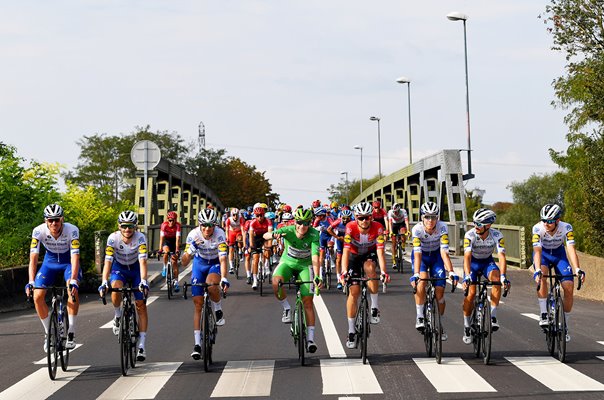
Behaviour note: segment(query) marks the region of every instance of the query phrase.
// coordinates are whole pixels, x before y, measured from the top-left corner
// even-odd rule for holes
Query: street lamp
[[[378,133],[378,159],[379,171],[379,175],[380,181],[382,177],[381,168],[381,151],[380,132],[380,119],[379,117],[371,116],[370,119],[372,121],[377,121]]]
[[[472,174],[471,161],[470,119],[469,102],[469,95],[468,72],[467,49],[466,20],[467,21],[468,17],[467,15],[459,12],[452,12],[447,14],[447,18],[452,21],[463,21],[464,37],[465,70],[466,98],[466,116],[467,122],[468,164],[468,174],[463,176],[463,180],[468,180],[473,178],[476,176]]]
[[[399,77],[396,81],[401,84],[408,84],[408,124],[409,146],[409,164],[412,164],[412,145],[411,124],[411,117],[410,96],[410,85],[411,81],[407,78],[403,76],[404,77]]]
[[[364,192],[363,191],[363,147],[359,145],[356,145],[352,148],[359,150],[360,150],[361,158],[360,169],[361,173],[360,177],[360,193]]]
[[[340,173],[341,175],[345,175],[346,196],[346,203],[348,206],[349,202],[349,192],[348,175],[348,171],[341,171]]]

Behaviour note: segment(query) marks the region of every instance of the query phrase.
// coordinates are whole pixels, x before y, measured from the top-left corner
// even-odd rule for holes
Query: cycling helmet
[[[44,210],[44,217],[45,219],[58,218],[63,217],[64,213],[64,212],[61,206],[57,204],[51,204],[47,206],[46,206]]]
[[[315,216],[326,215],[327,213],[326,209],[325,208],[320,206],[313,209],[313,212]]]
[[[276,216],[274,212],[270,211],[268,212],[267,212],[265,216],[267,219],[274,220]]]
[[[285,213],[291,213],[292,211],[292,207],[289,205],[284,205],[282,211]]]
[[[231,216],[237,216],[239,213],[239,209],[235,208],[233,208],[230,210]]]
[[[556,204],[547,204],[541,209],[540,214],[540,216],[542,220],[552,220],[559,219],[561,216],[562,211],[560,207]]]
[[[285,212],[287,213],[283,213],[281,218],[283,222],[284,221],[289,221],[293,219],[293,215],[291,213]]]
[[[247,211],[243,210],[242,210],[240,215],[246,220],[249,220],[250,219],[250,215]]]
[[[321,206],[320,200],[314,200],[312,203],[312,207],[313,209]]]
[[[177,213],[173,211],[169,211],[167,214],[167,219],[171,219],[176,220],[177,218]]]
[[[392,209],[395,210],[399,210],[401,209],[401,205],[399,203],[395,203],[392,205]]]
[[[346,210],[342,210],[341,215],[342,218],[352,218],[353,212],[347,209]]]
[[[255,207],[253,211],[254,215],[260,215],[264,216],[265,212],[265,209],[261,207]]]
[[[437,216],[439,215],[439,209],[438,205],[434,202],[429,201],[421,205],[420,211],[422,215],[426,215]]]
[[[120,224],[124,223],[137,224],[138,220],[138,219],[137,215],[132,211],[128,210],[119,214],[118,219],[118,223]]]
[[[207,208],[202,210],[201,210],[198,215],[198,222],[201,224],[212,224],[216,223],[216,219],[217,215],[215,210]]]
[[[473,219],[474,223],[477,223],[482,225],[486,225],[494,223],[496,219],[496,213],[491,210],[484,208],[479,208],[473,215]]]
[[[358,216],[367,216],[372,215],[372,207],[370,203],[364,202],[362,202],[357,204],[354,208],[354,214]]]
[[[376,200],[372,202],[372,206],[376,208],[381,208],[381,202],[380,200]]]
[[[253,208],[252,206],[248,206],[247,208],[247,212],[250,214],[254,213],[253,212]]]
[[[229,208],[227,207],[225,208],[224,209],[224,213],[227,214],[229,213]]]
[[[310,209],[297,209],[294,215],[294,219],[297,221],[309,221],[309,223],[312,219],[313,215]]]
[[[335,209],[333,208],[338,208],[338,203],[334,201],[332,203],[331,201],[330,208]]]

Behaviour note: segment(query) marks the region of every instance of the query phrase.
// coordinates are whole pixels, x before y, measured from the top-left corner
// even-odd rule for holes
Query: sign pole
[[[149,141],[145,141],[144,144],[144,202],[144,223],[143,228],[145,236],[147,234],[148,216],[148,191],[147,187],[148,183],[148,152],[149,148],[148,145]]]

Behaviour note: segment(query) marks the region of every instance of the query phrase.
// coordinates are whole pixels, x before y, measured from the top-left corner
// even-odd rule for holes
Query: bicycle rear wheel
[[[397,244],[397,252],[396,260],[398,269],[401,274],[404,272],[404,265],[403,252],[402,243],[399,241]]]
[[[442,360],[442,335],[443,329],[441,325],[441,319],[436,298],[433,298],[432,307],[433,311],[432,313],[433,323],[432,321],[433,329],[433,333],[432,335],[434,343],[434,350],[436,361],[439,365]]]
[[[62,314],[61,319],[63,320],[59,324],[63,325],[62,329],[59,328],[59,332],[64,332],[60,340],[60,347],[59,352],[61,367],[63,371],[67,371],[69,363],[69,354],[70,350],[66,348],[66,343],[68,334],[69,326],[69,322],[67,310],[64,306],[61,312]]]
[[[166,275],[166,283],[168,295],[168,299],[170,300],[173,296],[173,272],[171,260],[169,260],[169,262]]]
[[[359,311],[361,316],[361,325],[362,329],[360,333],[361,347],[361,356],[363,364],[367,364],[367,351],[369,328],[369,312],[367,300],[366,298],[361,300],[361,306]]]
[[[130,339],[130,332],[129,334],[130,324],[129,312],[126,308],[122,313],[120,320],[120,329],[119,334],[118,341],[120,345],[120,358],[122,375],[127,377],[127,372],[129,368],[130,346],[131,346]]]
[[[565,362],[566,352],[566,335],[567,327],[562,302],[559,298],[556,309],[556,327],[557,355],[560,362]]]
[[[424,329],[423,331],[426,353],[428,357],[433,357],[433,323],[432,318],[433,311],[426,301],[424,305]]]
[[[58,324],[56,311],[53,309],[51,312],[49,328],[47,334],[46,340],[47,352],[47,360],[49,375],[51,380],[55,380],[58,363],[58,344],[60,340],[58,330]]]
[[[305,364],[306,337],[306,326],[303,305],[301,301],[297,301],[296,308],[296,315],[298,335],[298,353],[300,362],[303,367]]]
[[[490,305],[487,299],[485,299],[485,303],[483,307],[482,319],[481,323],[482,331],[481,341],[482,349],[483,361],[485,365],[489,364],[491,353],[492,329],[492,325]]]
[[[235,249],[234,250],[234,272],[236,280],[240,279],[239,278],[239,273],[240,259],[240,255],[241,255],[238,248],[237,248]]]
[[[210,319],[211,308],[209,296],[206,296],[204,300],[203,315],[203,352],[204,370],[208,373],[211,360],[211,354],[212,348]]]

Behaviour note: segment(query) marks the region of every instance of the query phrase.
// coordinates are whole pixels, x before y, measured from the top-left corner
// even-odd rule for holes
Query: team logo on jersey
[[[79,240],[75,239],[71,241],[71,247],[74,249],[78,249],[80,248],[80,244]]]
[[[445,244],[448,245],[449,243],[449,241],[448,234],[445,234],[441,236],[441,244]]]
[[[470,240],[468,238],[464,238],[464,248],[466,248],[470,247]]]
[[[415,247],[419,247],[421,246],[421,242],[420,238],[416,237],[414,238],[413,239],[413,246]]]
[[[532,242],[533,244],[541,242],[540,241],[540,235],[536,234],[533,234],[532,238]]]
[[[77,238],[78,236],[78,231],[73,231],[72,234],[72,238]]]
[[[113,256],[114,254],[114,248],[111,246],[107,246],[105,252],[106,255],[109,256]]]
[[[500,247],[504,248],[505,246],[504,240],[502,237],[498,242]]]
[[[346,236],[345,234],[344,241],[346,243],[350,243],[352,242],[352,238],[351,235],[347,234]]]
[[[377,243],[382,244],[383,244],[385,240],[383,235],[378,235],[377,240],[376,238],[377,242]]]
[[[226,243],[223,242],[218,245],[218,250],[221,252],[226,252],[228,247],[227,247]]]
[[[32,238],[30,247],[32,248],[36,248],[38,245],[38,240],[34,238]]]
[[[573,231],[569,231],[568,233],[567,231],[566,237],[567,241],[574,241],[574,233]]]
[[[139,247],[139,254],[145,254],[147,251],[147,246],[145,244],[141,244]]]

